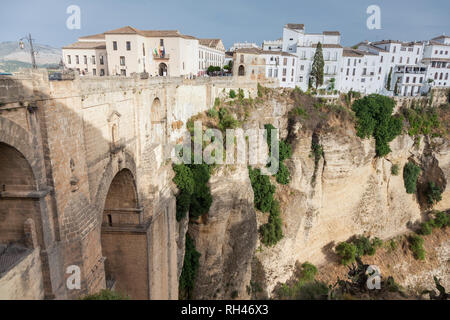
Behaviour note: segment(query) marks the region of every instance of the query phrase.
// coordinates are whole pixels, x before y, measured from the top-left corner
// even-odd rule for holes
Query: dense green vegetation
[[[266,134],[266,140],[268,145],[269,151],[270,156],[272,160],[278,161],[279,165],[278,171],[275,175],[277,182],[281,184],[286,185],[290,182],[291,177],[288,168],[284,165],[284,161],[292,156],[292,148],[290,144],[285,141],[281,140],[278,141],[279,146],[279,150],[278,155],[272,153],[271,144],[272,134],[272,130],[277,130],[274,126],[270,124],[265,124]]]
[[[357,120],[356,128],[357,130],[357,135],[361,138],[365,138],[374,137],[376,142],[376,152],[377,156],[382,157],[388,154],[391,150],[388,143],[401,133],[402,127],[402,119],[399,117],[391,116],[395,105],[394,100],[388,97],[376,94],[371,94],[355,101],[353,104],[352,109],[355,113]]]
[[[108,289],[104,289],[99,292],[99,293],[87,295],[81,298],[81,300],[130,300],[130,297],[124,294],[114,291]]]
[[[425,254],[426,256],[425,250],[423,246],[424,242],[424,239],[420,236],[416,234],[414,234],[410,236],[409,240],[410,244],[410,248],[413,253],[415,258],[419,260],[425,260]]]
[[[391,167],[391,174],[395,176],[397,176],[399,173],[399,168],[398,164],[393,164]]]
[[[268,212],[271,210],[273,201],[274,201],[273,196],[275,192],[276,187],[270,183],[270,179],[268,175],[262,175],[260,169],[253,169],[250,167],[248,167],[251,184],[254,192],[254,204],[257,209],[263,212]]]
[[[419,176],[421,171],[419,167],[412,162],[410,160],[409,162],[405,164],[403,171],[403,176],[405,188],[407,193],[412,194],[416,192],[417,185],[417,180]]]
[[[439,212],[435,213],[435,218],[432,218],[427,221],[420,224],[420,228],[418,232],[419,234],[424,235],[428,235],[432,234],[432,230],[435,228],[445,228],[449,226],[450,224],[450,214],[449,214],[445,212]]]
[[[337,255],[341,258],[341,264],[346,265],[355,261],[357,257],[361,257],[365,255],[373,256],[376,252],[376,249],[381,247],[383,243],[379,238],[375,238],[371,240],[364,236],[360,236],[353,239],[347,242],[343,242],[339,243],[336,247],[336,251]]]
[[[443,190],[433,182],[432,181],[428,183],[428,187],[426,191],[426,195],[428,203],[428,204],[433,205],[442,200],[442,194]]]
[[[233,99],[236,97],[236,93],[232,88],[229,92],[229,96],[232,100]]]
[[[190,299],[192,290],[194,288],[195,280],[197,273],[199,265],[199,258],[201,254],[196,250],[194,242],[192,238],[186,233],[185,249],[185,253],[183,266],[181,275],[179,281],[179,289],[181,298]]]
[[[180,164],[178,165],[174,164],[173,168],[176,174],[173,180],[181,192],[177,195],[176,216],[178,222],[187,215],[185,214],[189,212],[190,217],[197,218],[207,213],[212,203],[212,198],[209,187],[207,184],[210,177],[211,166],[204,164]]]
[[[218,126],[220,130],[224,132],[228,129],[234,129],[238,127],[239,126],[239,122],[235,118],[230,112],[227,108],[223,107],[221,109],[220,107],[218,114],[219,118],[219,122]]]
[[[282,225],[282,221],[280,215],[279,201],[273,200],[270,211],[268,222],[260,227],[261,239],[262,243],[267,246],[272,246],[276,244],[280,240],[283,238]]]
[[[291,286],[284,284],[278,289],[278,294],[281,299],[315,300],[323,299],[327,299],[329,287],[326,283],[315,280],[315,277],[318,271],[316,267],[312,263],[306,262],[301,265],[301,268],[298,273],[298,280]]]
[[[418,106],[413,106],[410,108],[403,108],[402,111],[403,114],[408,121],[409,125],[408,134],[414,137],[420,135],[424,135],[441,136],[441,126],[438,113],[436,108],[425,108]]]

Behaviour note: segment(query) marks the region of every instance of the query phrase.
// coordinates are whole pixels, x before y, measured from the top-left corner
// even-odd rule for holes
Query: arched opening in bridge
[[[123,169],[116,175],[112,181],[107,194],[103,213],[101,237],[102,249],[102,253],[105,258],[105,272],[107,287],[121,292],[127,294],[131,297],[137,299],[146,298],[148,289],[148,280],[146,263],[147,257],[145,233],[143,237],[141,227],[142,221],[141,210],[138,205],[138,201],[135,180],[131,171],[127,169]]]
[[[36,181],[31,167],[26,158],[15,148],[7,144],[0,143],[0,276],[15,266],[34,250],[37,244],[33,240],[33,231],[36,231],[37,239],[39,243],[40,228],[41,224],[41,211],[39,194]],[[36,272],[36,278],[32,279],[32,283],[38,283],[38,275]],[[24,283],[31,286],[30,280],[23,278]],[[38,270],[29,265],[31,272],[35,272]],[[34,223],[30,224],[28,219],[32,219]],[[34,292],[30,288],[29,292]]]
[[[165,109],[161,102],[159,98],[155,98],[152,103],[150,113],[152,130],[151,135],[152,143],[164,144],[166,135],[166,114]]]
[[[32,194],[37,191],[37,184],[30,165],[23,155],[16,149],[4,143],[0,143],[0,190],[1,194],[0,199],[0,244],[6,245],[14,243],[25,245],[26,241],[26,237],[24,229],[24,223],[29,218],[33,219],[36,225],[41,221],[39,199]]]
[[[238,75],[241,76],[245,76],[245,67],[242,65],[240,65],[238,69]]]
[[[165,76],[169,75],[167,73],[167,65],[164,63],[160,63],[159,66],[159,76]]]

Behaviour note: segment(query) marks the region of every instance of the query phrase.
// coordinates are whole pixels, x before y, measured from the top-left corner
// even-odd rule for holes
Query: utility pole
[[[31,34],[27,35],[29,36],[20,39],[19,46],[22,51],[25,47],[25,45],[23,41],[24,39],[28,42],[30,46],[30,50],[32,67],[33,69],[37,69],[37,66],[35,57],[36,53],[33,46],[33,40],[31,36]]]

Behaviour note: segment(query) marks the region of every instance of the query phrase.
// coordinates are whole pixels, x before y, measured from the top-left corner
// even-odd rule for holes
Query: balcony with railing
[[[153,59],[155,60],[164,61],[168,61],[170,59],[170,55],[168,54],[160,54],[162,55],[157,54],[153,54]]]

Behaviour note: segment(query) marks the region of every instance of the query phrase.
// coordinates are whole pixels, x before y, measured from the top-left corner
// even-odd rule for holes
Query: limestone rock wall
[[[189,233],[195,240],[196,249],[201,253],[200,264],[193,295],[193,299],[228,299],[236,294],[240,298],[247,298],[246,285],[250,282],[251,272],[251,263],[257,240],[256,219],[253,203],[253,193],[246,166],[239,167],[222,167],[210,177],[210,183],[213,202],[207,217],[198,223],[194,223],[189,226]]]

